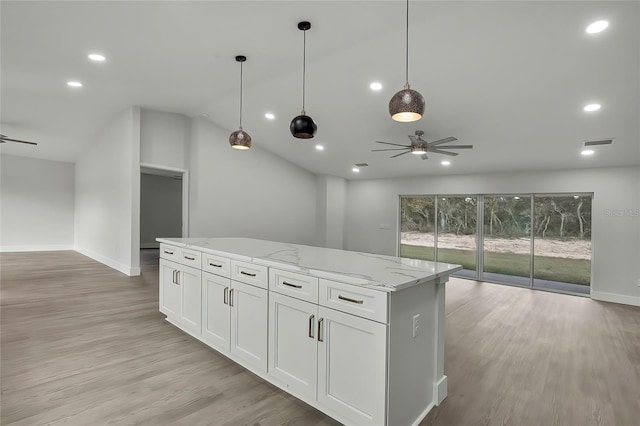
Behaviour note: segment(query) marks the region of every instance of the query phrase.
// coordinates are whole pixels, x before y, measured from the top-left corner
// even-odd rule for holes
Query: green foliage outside
[[[585,259],[573,259],[543,256],[535,256],[534,277],[538,279],[586,285],[590,285],[590,261]],[[516,276],[529,276],[529,255],[509,253],[499,253],[487,252],[484,256],[484,271],[494,273]],[[462,265],[464,269],[476,270],[475,252],[470,250],[462,250],[438,248],[438,261]],[[402,244],[400,248],[400,256],[404,257],[427,260],[434,260],[433,247],[418,246]]]

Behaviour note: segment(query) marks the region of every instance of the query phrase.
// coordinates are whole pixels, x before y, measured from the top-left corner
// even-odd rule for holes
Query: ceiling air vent
[[[585,141],[584,144],[585,147],[592,146],[605,145],[609,145],[613,143],[614,142],[614,138],[610,138],[606,139],[594,140],[589,141]]]
[[[369,165],[366,163],[356,163],[355,166],[360,167],[366,167]]]

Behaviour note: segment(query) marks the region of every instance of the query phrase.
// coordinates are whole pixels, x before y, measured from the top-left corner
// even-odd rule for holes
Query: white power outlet
[[[412,327],[412,337],[415,338],[419,335],[420,331],[420,314],[416,314],[413,316]]]

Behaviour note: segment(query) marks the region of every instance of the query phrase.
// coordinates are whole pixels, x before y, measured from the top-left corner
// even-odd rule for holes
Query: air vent
[[[360,167],[366,167],[369,165],[366,163],[356,163],[355,166]]]
[[[614,140],[614,138],[608,138],[610,139],[593,140],[589,141],[585,141],[584,144],[585,147],[589,146],[608,145],[612,144]]]

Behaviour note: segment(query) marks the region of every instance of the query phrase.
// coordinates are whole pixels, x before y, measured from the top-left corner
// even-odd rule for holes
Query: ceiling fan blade
[[[391,149],[375,149],[371,150],[372,152],[381,151],[392,151],[401,150],[405,150],[408,148],[393,148]]]
[[[374,141],[377,143],[392,145],[404,147],[408,148],[411,146],[405,145],[394,143],[392,143],[380,141]]]
[[[449,142],[455,141],[458,139],[454,137],[448,137],[446,138],[445,138],[431,142],[428,143],[429,146],[434,146]]]
[[[37,143],[28,141],[19,140],[5,137],[6,136],[2,136],[0,139],[2,142],[9,141],[28,144],[34,145],[37,145]]]
[[[422,160],[424,160],[428,159],[428,157],[426,153],[424,154],[423,154],[420,156]]]
[[[405,151],[407,152],[400,153],[390,157],[391,158],[395,158],[402,155],[406,154],[410,152],[410,150]]]
[[[438,149],[472,149],[473,147],[473,145],[450,145],[446,146],[439,146]]]
[[[434,153],[447,155],[452,156],[456,156],[460,154],[456,152],[442,151],[444,150],[434,149],[428,149],[428,151]]]

